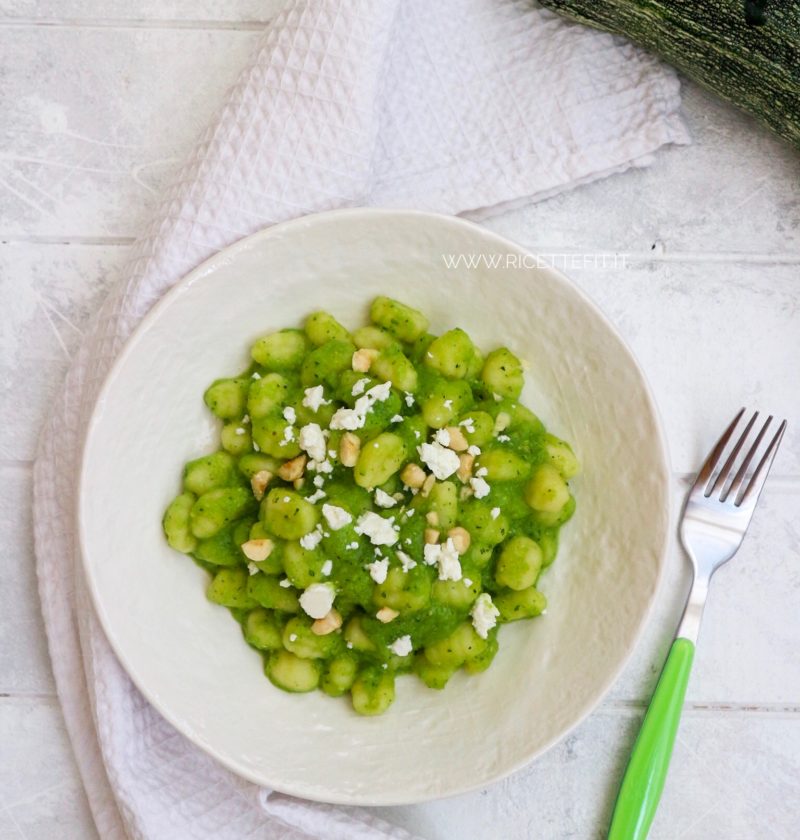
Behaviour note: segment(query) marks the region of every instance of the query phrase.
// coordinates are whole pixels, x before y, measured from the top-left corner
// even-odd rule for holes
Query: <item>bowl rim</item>
[[[667,553],[672,541],[674,514],[670,480],[672,473],[668,444],[661,415],[649,381],[630,345],[590,296],[556,268],[547,265],[524,270],[545,271],[550,281],[567,285],[618,340],[638,372],[657,433],[659,470],[662,477],[667,506],[662,543],[657,552],[658,569],[653,588],[627,651],[596,693],[583,704],[573,722],[524,758],[488,777],[467,785],[459,785],[444,793],[403,795],[402,791],[376,796],[362,793],[322,796],[313,791],[285,788],[278,779],[270,779],[251,772],[233,757],[220,754],[210,745],[196,740],[184,725],[181,716],[160,700],[156,688],[151,689],[135,670],[112,632],[109,619],[102,607],[102,598],[88,561],[86,525],[81,514],[88,474],[87,465],[88,440],[101,420],[107,394],[127,359],[134,351],[139,338],[159,315],[197,281],[214,272],[219,262],[229,260],[263,240],[314,225],[348,217],[354,221],[372,218],[413,217],[438,225],[450,225],[481,237],[487,245],[495,245],[525,256],[537,256],[531,249],[465,218],[426,211],[406,209],[359,207],[338,209],[311,214],[265,227],[215,252],[175,282],[146,313],[131,332],[109,369],[96,396],[82,442],[74,511],[80,564],[95,613],[114,654],[137,689],[165,720],[193,744],[239,777],[264,788],[322,803],[352,806],[391,806],[415,804],[447,798],[482,789],[521,770],[567,737],[598,708],[629,663],[642,638],[664,584]]]

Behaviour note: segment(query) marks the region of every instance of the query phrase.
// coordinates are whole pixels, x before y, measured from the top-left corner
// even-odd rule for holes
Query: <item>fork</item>
[[[740,547],[786,428],[786,420],[782,422],[759,458],[759,452],[773,419],[770,415],[752,440],[759,413],[755,412],[733,444],[734,434],[747,410],[742,408],[723,434],[701,468],[689,492],[681,520],[680,533],[682,544],[692,563],[693,580],[681,621],[635,743],[618,795],[607,840],[645,840],[654,817],[665,781],[683,704],[710,582],[713,573],[736,553]]]

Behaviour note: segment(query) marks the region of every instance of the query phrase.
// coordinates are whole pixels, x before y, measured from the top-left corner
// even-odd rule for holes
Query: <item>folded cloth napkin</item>
[[[483,215],[647,162],[660,145],[689,142],[679,115],[679,86],[674,74],[651,57],[614,37],[570,24],[528,2],[504,0],[294,0],[267,26],[256,52],[212,126],[203,135],[132,252],[124,279],[99,312],[74,362],[42,436],[34,477],[35,542],[40,593],[58,694],[96,825],[103,840],[122,838],[265,838],[346,840],[411,837],[365,811],[314,804],[260,788],[234,776],[173,729],[137,692],[108,646],[86,592],[73,526],[76,478],[86,421],[100,384],[131,330],[174,282],[215,251],[264,226],[304,214],[343,206],[381,205]]]

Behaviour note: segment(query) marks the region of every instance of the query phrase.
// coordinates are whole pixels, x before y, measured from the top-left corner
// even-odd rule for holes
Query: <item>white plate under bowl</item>
[[[88,430],[80,481],[79,528],[83,560],[94,603],[110,643],[139,689],[178,730],[237,773],[253,781],[301,797],[347,804],[399,804],[456,794],[494,781],[529,762],[565,735],[599,702],[629,657],[653,601],[661,573],[668,530],[668,471],[664,442],[654,404],[640,368],[609,322],[571,283],[553,269],[519,267],[527,255],[518,245],[456,218],[413,212],[354,210],[317,215],[267,229],[219,253],[186,277],[149,313],[126,346],[103,387]],[[201,397],[213,378],[236,374],[248,364],[248,347],[261,334],[300,323],[311,310],[325,307],[351,329],[365,322],[370,300],[379,293],[395,296],[427,313],[434,333],[461,325],[483,349],[505,344],[531,363],[524,398],[552,431],[573,443],[585,470],[574,484],[578,512],[564,530],[558,559],[540,580],[550,604],[545,616],[501,628],[499,654],[490,670],[474,678],[458,673],[443,692],[429,690],[413,677],[398,678],[395,704],[378,718],[357,717],[346,701],[321,694],[291,695],[272,687],[263,674],[259,655],[247,646],[229,613],[204,598],[207,576],[191,560],[167,548],[161,529],[162,511],[178,491],[183,462],[214,449],[217,429]],[[443,255],[486,255],[474,268],[447,268]]]

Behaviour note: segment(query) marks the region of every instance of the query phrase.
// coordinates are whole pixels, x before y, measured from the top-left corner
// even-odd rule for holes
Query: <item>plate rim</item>
[[[670,486],[672,473],[668,442],[662,417],[648,378],[628,342],[592,298],[558,269],[548,265],[524,269],[544,272],[550,280],[570,288],[615,337],[626,351],[640,378],[657,433],[659,471],[667,505],[661,521],[664,536],[657,552],[658,569],[652,590],[627,652],[593,697],[583,704],[572,723],[522,759],[488,777],[467,785],[459,784],[441,793],[407,795],[387,793],[378,796],[358,793],[322,795],[316,790],[282,786],[281,782],[252,772],[233,757],[223,756],[210,745],[196,740],[183,724],[181,717],[170,709],[133,669],[110,627],[110,618],[104,611],[97,581],[89,568],[85,522],[81,514],[86,491],[88,442],[96,426],[100,423],[107,394],[125,362],[134,351],[139,338],[167,307],[193,284],[214,272],[218,262],[229,260],[263,240],[281,236],[286,232],[342,218],[410,217],[459,228],[482,237],[486,243],[500,246],[524,256],[536,257],[535,251],[465,218],[421,210],[360,207],[338,209],[307,215],[262,228],[215,252],[177,280],[145,314],[129,335],[111,365],[96,395],[82,441],[74,509],[78,551],[83,579],[89,592],[91,603],[109,645],[134,686],[163,718],[194,745],[239,777],[270,790],[326,804],[354,806],[393,806],[417,804],[469,793],[496,783],[527,766],[567,737],[599,707],[630,662],[651,619],[665,579],[667,553],[671,544],[674,519],[674,501]]]

